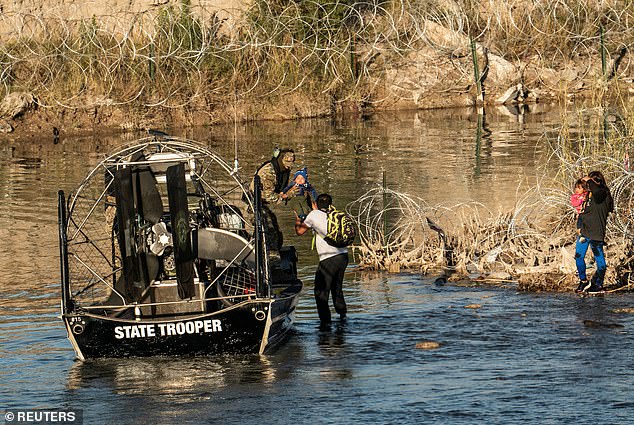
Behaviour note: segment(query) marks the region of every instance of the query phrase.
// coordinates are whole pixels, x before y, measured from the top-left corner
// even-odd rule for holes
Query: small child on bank
[[[571,196],[570,200],[571,204],[575,209],[577,213],[577,220],[576,227],[578,232],[580,231],[581,223],[581,214],[584,202],[587,198],[588,192],[587,184],[584,180],[580,178],[575,182],[574,192]]]

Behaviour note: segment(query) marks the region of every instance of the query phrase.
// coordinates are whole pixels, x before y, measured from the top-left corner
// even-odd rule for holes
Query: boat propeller
[[[176,265],[176,273],[178,285],[178,292],[181,299],[190,298],[195,297],[194,275],[193,264],[194,256],[191,238],[191,231],[189,221],[189,213],[187,199],[187,191],[185,173],[185,167],[183,163],[168,167],[166,171],[166,175],[170,217],[173,237],[174,257]]]
[[[165,254],[165,250],[171,246],[180,254],[180,259],[175,257],[177,277],[179,281],[179,292],[186,297],[193,297],[193,260],[182,254],[182,238],[189,238],[189,228],[184,171],[184,165],[173,166],[174,170],[167,173],[168,193],[172,226],[175,235],[179,237],[179,242],[175,242],[165,223],[161,221],[164,214],[162,198],[158,189],[156,176],[150,166],[142,164],[148,160],[143,153],[138,153],[131,158],[132,165],[114,170],[114,192],[117,208],[117,233],[122,262],[126,298],[130,301],[136,301],[141,297],[145,289],[159,274],[159,257]],[[149,244],[146,231],[148,224],[151,225],[150,232],[154,236]],[[173,208],[171,204],[174,197],[178,198],[177,207]],[[181,280],[185,283],[189,290],[180,290]],[[181,265],[178,261],[186,263]]]
[[[150,251],[158,256],[162,256],[166,248],[173,246],[173,240],[172,236],[170,232],[168,232],[166,224],[164,222],[160,222],[153,225],[151,229],[154,235],[153,239],[154,241],[150,246]]]

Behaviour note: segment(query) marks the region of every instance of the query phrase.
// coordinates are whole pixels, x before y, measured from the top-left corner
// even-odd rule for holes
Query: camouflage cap
[[[282,164],[286,169],[290,169],[295,161],[295,156],[294,152],[290,151],[291,152],[285,152],[283,155],[282,160]]]

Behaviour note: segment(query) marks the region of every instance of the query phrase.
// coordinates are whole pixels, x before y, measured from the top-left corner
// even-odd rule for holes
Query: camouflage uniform
[[[257,174],[260,178],[262,188],[261,192],[264,203],[276,203],[280,201],[281,196],[275,190],[277,179],[274,167],[271,162],[269,162],[258,170]]]
[[[279,228],[276,216],[270,208],[270,205],[280,203],[284,200],[281,194],[281,189],[287,185],[291,167],[295,159],[294,153],[288,149],[280,153],[280,156],[272,158],[271,160],[260,167],[256,174],[260,177],[262,201],[263,201],[262,216],[264,227],[267,246],[270,250],[279,251],[283,243],[283,235]],[[292,190],[286,194],[286,199],[293,197],[296,191]],[[250,187],[253,191],[253,180]]]
[[[282,189],[287,187],[291,168],[295,160],[295,154],[291,151],[282,151],[279,157],[275,157],[259,168],[256,174],[260,177],[262,191],[261,191],[263,203],[280,203],[284,199],[281,194]],[[294,189],[286,193],[286,199],[291,198],[295,195],[296,190]],[[251,182],[251,188],[253,191],[253,182]]]

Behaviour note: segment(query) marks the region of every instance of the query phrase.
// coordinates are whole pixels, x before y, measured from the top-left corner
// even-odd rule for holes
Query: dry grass
[[[348,206],[348,211],[357,219],[362,243],[356,250],[360,265],[369,269],[396,270],[403,268],[419,268],[424,272],[450,268],[454,273],[453,279],[488,277],[498,274],[518,281],[520,289],[547,290],[569,290],[575,285],[574,243],[576,214],[569,201],[576,180],[594,170],[600,170],[605,176],[614,198],[615,212],[609,218],[606,237],[606,253],[608,268],[606,282],[628,285],[634,284],[631,276],[634,265],[634,174],[629,158],[632,148],[632,113],[621,115],[607,108],[584,109],[576,116],[563,116],[559,133],[545,136],[550,146],[549,155],[544,159],[540,177],[534,186],[519,195],[512,211],[495,213],[477,203],[450,205],[428,205],[424,200],[391,190],[379,188],[373,189]],[[445,238],[439,237],[440,233],[432,229],[436,223],[446,234]]]
[[[323,0],[280,2],[256,1],[242,17],[221,18],[213,11],[195,7],[184,0],[178,6],[158,8],[144,13],[103,16],[74,20],[48,12],[38,16],[15,13],[0,13],[0,27],[4,33],[0,45],[0,83],[6,92],[32,90],[43,105],[65,107],[137,104],[144,107],[180,108],[189,105],[211,105],[233,99],[267,99],[296,92],[333,99],[337,102],[369,100],[366,83],[380,79],[391,62],[427,46],[441,55],[463,54],[438,43],[437,34],[431,34],[431,23],[439,24],[511,61],[522,61],[525,66],[567,69],[571,63],[587,65],[578,77],[588,76],[599,69],[604,46],[608,65],[620,48],[632,44],[634,7],[630,2],[610,1],[535,1],[517,0],[493,2],[416,0],[352,2],[340,0]],[[626,54],[616,79],[630,74],[630,57]],[[462,70],[467,81],[472,81],[472,71],[466,68]],[[596,90],[606,88],[597,83]]]

